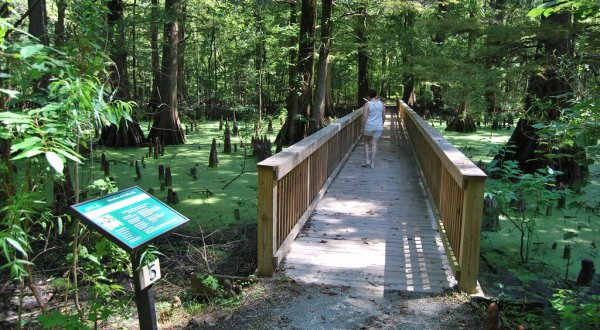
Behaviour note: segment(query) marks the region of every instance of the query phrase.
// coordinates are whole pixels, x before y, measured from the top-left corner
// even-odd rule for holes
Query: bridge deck
[[[456,284],[446,257],[440,236],[409,144],[405,137],[395,135],[396,123],[388,116],[384,133],[379,142],[374,169],[360,167],[364,162],[364,148],[361,141],[329,188],[305,227],[292,244],[282,268],[287,276],[299,282],[346,286],[387,291],[440,292]]]

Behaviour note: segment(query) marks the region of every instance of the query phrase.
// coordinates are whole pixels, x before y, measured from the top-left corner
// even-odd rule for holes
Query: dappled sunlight
[[[421,189],[407,186],[407,181],[411,184],[420,182],[414,180],[416,173],[414,162],[399,160],[408,155],[396,152],[397,145],[382,139],[377,165],[389,162],[390,166],[378,166],[374,169],[366,169],[359,166],[363,163],[364,152],[360,146],[351,154],[350,158],[319,203],[311,217],[309,223],[293,243],[283,265],[286,275],[299,282],[357,287],[371,290],[383,296],[389,291],[440,292],[456,284],[431,212]]]

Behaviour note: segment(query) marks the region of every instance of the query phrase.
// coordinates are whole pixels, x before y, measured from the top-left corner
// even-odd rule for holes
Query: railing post
[[[461,234],[459,263],[461,272],[458,285],[460,290],[469,293],[473,293],[476,291],[479,267],[480,249],[480,238],[483,210],[484,189],[485,183],[485,177],[479,177],[465,180],[463,200],[463,217],[461,227]]]
[[[274,255],[277,250],[277,210],[278,206],[277,201],[277,182],[273,168],[264,166],[258,166],[258,262],[258,276],[270,276],[273,274],[275,267]]]

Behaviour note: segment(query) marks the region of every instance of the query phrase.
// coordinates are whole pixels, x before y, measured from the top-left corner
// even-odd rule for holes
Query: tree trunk
[[[57,19],[55,27],[55,47],[59,49],[64,45],[65,23],[65,13],[67,5],[66,4],[66,0],[59,0],[56,2],[57,10]]]
[[[463,100],[460,104],[457,115],[452,120],[446,128],[446,131],[451,131],[467,133],[474,132],[476,131],[476,127],[475,123],[473,119],[469,114],[469,109],[467,101]]]
[[[258,3],[255,9],[256,31],[257,39],[256,48],[256,52],[255,67],[257,74],[257,89],[258,117],[259,123],[262,122],[264,104],[263,103],[263,68],[264,64],[263,61],[265,57],[265,49],[263,16],[262,16],[260,3]]]
[[[408,73],[410,74],[405,74],[403,78],[403,83],[404,87],[402,99],[406,104],[412,107],[415,105],[416,101],[416,95],[415,91],[416,87],[415,80],[415,75],[412,73]]]
[[[170,145],[181,144],[185,142],[185,135],[180,123],[178,112],[177,93],[178,54],[179,18],[181,14],[180,0],[166,0],[165,5],[165,10],[167,14],[167,21],[164,28],[164,37],[162,63],[162,68],[163,78],[161,84],[160,93],[164,101],[160,106],[154,118],[154,122],[149,134],[149,138],[153,139],[158,136],[163,143]]]
[[[314,53],[314,42],[316,18],[316,0],[302,0],[302,9],[299,40],[297,82],[297,90],[299,94],[297,107],[293,105],[292,112],[288,111],[288,116],[284,128],[287,128],[287,134],[283,136],[283,144],[293,144],[305,138],[307,125],[305,121],[311,117]]]
[[[186,43],[185,34],[185,27],[186,7],[182,1],[181,16],[181,23],[179,24],[178,37],[178,71],[177,78],[178,100],[179,104],[187,104],[189,97],[185,76],[185,68],[184,64]]]
[[[115,64],[111,75],[113,86],[118,89],[117,98],[128,100],[130,99],[130,93],[128,80],[127,59],[127,53],[125,35],[125,26],[123,18],[124,5],[122,0],[111,0],[108,4],[109,11],[107,19],[109,27],[109,41],[112,45],[112,57]],[[109,147],[129,147],[140,146],[144,143],[144,138],[142,130],[137,122],[131,122],[127,123],[125,119],[122,119],[118,126],[111,124],[110,126],[103,128],[100,140],[103,145]]]
[[[159,24],[158,7],[158,0],[152,0],[151,5],[150,39],[152,72],[152,90],[150,94],[149,106],[152,110],[156,111],[161,103],[161,96],[159,92],[159,88],[161,81],[160,62],[158,46],[158,28]]]
[[[357,43],[358,51],[357,55],[358,77],[358,83],[357,106],[362,106],[365,102],[365,98],[367,97],[369,89],[368,70],[367,38],[366,23],[366,8],[362,7],[357,10],[363,14],[358,16],[358,20],[355,26],[355,33],[357,37]]]
[[[286,100],[286,106],[288,115],[285,122],[282,126],[278,135],[277,134],[276,142],[283,144],[289,144],[288,132],[291,120],[289,120],[290,115],[297,112],[297,96],[295,80],[297,72],[297,53],[298,39],[293,34],[289,41],[289,56],[288,79],[288,94]],[[297,0],[291,0],[289,4],[290,6],[290,12],[289,25],[292,26],[297,23]]]
[[[125,35],[125,24],[123,18],[124,5],[122,0],[111,0],[108,4],[109,13],[107,18],[109,31],[109,42],[111,45],[111,57],[116,67],[112,67],[111,78],[113,86],[118,89],[117,96],[119,99],[130,100],[128,77],[127,62],[127,53]]]
[[[331,62],[329,62],[327,68],[328,71],[327,76],[325,91],[325,111],[324,113],[325,117],[336,117],[334,106],[333,91],[333,66]]]
[[[46,0],[28,0],[29,19],[29,23],[28,32],[32,35],[38,38],[43,45],[48,45],[47,15],[46,4]]]
[[[519,120],[515,129],[508,142],[508,146],[515,146],[503,155],[495,156],[500,160],[514,160],[519,162],[520,169],[527,173],[533,173],[538,169],[548,166],[564,173],[557,177],[557,181],[566,185],[572,185],[586,178],[588,171],[587,166],[580,163],[586,158],[584,149],[576,147],[553,151],[551,145],[539,143],[539,137],[533,125],[540,122],[546,122],[559,119],[561,109],[568,105],[568,99],[572,91],[566,77],[561,77],[555,68],[560,67],[560,63],[555,63],[565,57],[572,55],[572,47],[569,30],[572,16],[568,13],[555,13],[547,17],[541,17],[540,31],[563,31],[552,36],[540,32],[539,55],[543,72],[535,72],[530,76],[525,100],[525,108],[530,116]],[[552,153],[558,153],[567,155],[556,159],[549,159],[545,156]]]
[[[318,76],[316,86],[316,95],[315,104],[313,108],[311,128],[310,131],[311,134],[319,130],[323,127],[324,118],[326,110],[327,88],[327,84],[330,72],[330,60],[329,56],[331,41],[331,37],[332,23],[331,19],[332,11],[332,0],[323,0],[322,5],[321,28],[321,41],[319,53],[319,63]]]
[[[136,48],[137,44],[136,23],[137,19],[136,18],[137,0],[133,0],[133,16],[131,33],[132,49],[132,89],[131,87],[132,93],[132,98],[135,102],[139,102],[139,95],[140,95],[138,87],[137,74],[137,55]]]
[[[142,130],[137,122],[127,122],[126,118],[121,118],[118,128],[116,125],[105,126],[102,130],[100,142],[103,146],[112,147],[135,147],[144,145],[144,136]]]
[[[381,68],[382,74],[380,78],[380,90],[379,94],[381,99],[389,97],[388,96],[388,89],[389,83],[387,79],[387,72],[389,64],[388,48],[384,48],[382,52],[382,59]]]

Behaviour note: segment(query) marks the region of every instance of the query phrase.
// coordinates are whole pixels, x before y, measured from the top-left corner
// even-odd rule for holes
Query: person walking
[[[363,108],[362,129],[365,152],[365,164],[361,167],[367,167],[374,168],[374,162],[377,149],[377,143],[383,132],[383,127],[385,120],[385,107],[381,100],[378,100],[375,89],[370,89],[368,95],[368,99]]]

